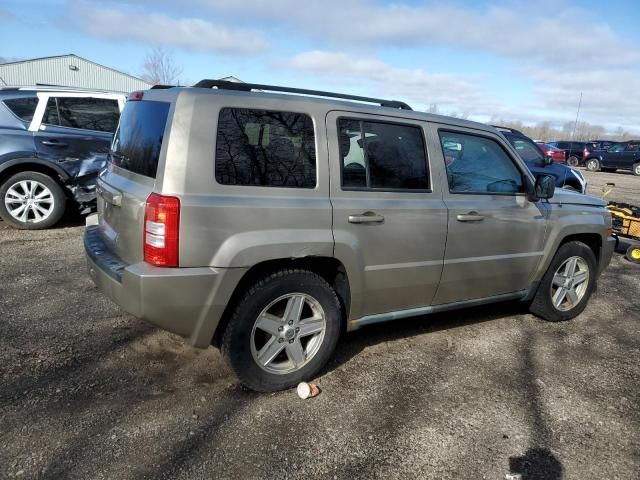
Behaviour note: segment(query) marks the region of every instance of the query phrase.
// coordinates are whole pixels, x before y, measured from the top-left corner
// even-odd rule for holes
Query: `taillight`
[[[131,92],[127,97],[127,101],[139,101],[143,100],[144,92],[145,91],[133,91],[135,92]]]
[[[583,152],[583,158],[585,158],[589,155],[589,151],[585,148]]]
[[[146,201],[143,242],[144,252],[144,261],[156,266],[169,267],[178,267],[179,242],[180,200],[175,197],[163,196],[153,192]]]

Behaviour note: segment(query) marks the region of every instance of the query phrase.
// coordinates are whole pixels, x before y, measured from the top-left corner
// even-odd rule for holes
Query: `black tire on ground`
[[[6,180],[0,187],[0,217],[10,225],[19,229],[37,230],[50,228],[60,221],[65,212],[67,199],[61,186],[53,179],[49,176],[40,172],[30,171],[25,171],[13,175]],[[22,181],[26,181],[37,182],[49,189],[53,198],[53,209],[49,215],[41,221],[37,221],[33,218],[21,221],[10,214],[7,207],[7,191]]]
[[[592,158],[593,159],[588,159],[586,163],[586,168],[590,171],[595,172],[600,171],[601,167],[600,165],[600,161],[598,159]]]
[[[632,245],[630,246],[629,246],[625,254],[625,258],[631,262],[633,263],[640,264],[640,246],[636,245]]]
[[[634,175],[640,176],[640,162],[634,164],[632,168],[632,173],[633,171]]]
[[[568,157],[567,162],[566,162],[568,166],[575,167],[579,166],[580,161],[579,158],[573,155]]]
[[[340,303],[334,290],[322,277],[310,271],[297,269],[283,269],[267,275],[255,282],[238,302],[223,335],[221,345],[222,353],[243,385],[255,391],[268,392],[290,388],[302,381],[310,380],[323,368],[333,354],[342,329],[342,316]],[[313,357],[299,369],[288,373],[272,373],[265,370],[255,361],[251,350],[253,329],[259,315],[270,303],[284,295],[299,293],[311,296],[320,304],[325,315],[325,333],[319,348]]]
[[[561,245],[551,262],[539,286],[535,296],[529,308],[532,313],[545,320],[554,322],[570,320],[580,314],[585,308],[594,289],[597,270],[596,258],[590,247],[583,243],[578,241],[572,241]],[[563,263],[571,257],[580,257],[585,261],[588,267],[589,275],[586,289],[582,298],[576,305],[566,311],[561,311],[554,306],[552,300],[552,284],[554,276]]]

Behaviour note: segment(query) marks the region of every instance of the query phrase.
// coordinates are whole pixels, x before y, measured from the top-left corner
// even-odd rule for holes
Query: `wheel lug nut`
[[[289,320],[288,324],[291,325],[293,325],[293,320]]]
[[[290,342],[288,343],[292,344],[294,341],[294,339],[292,339],[288,341]]]
[[[283,331],[284,329],[283,325],[282,327],[281,325],[279,328],[278,326],[278,331]]]
[[[300,328],[298,327],[297,328],[296,326],[295,331],[297,334],[300,330]]]
[[[284,341],[284,338],[279,338],[278,342],[281,343],[285,342]]]

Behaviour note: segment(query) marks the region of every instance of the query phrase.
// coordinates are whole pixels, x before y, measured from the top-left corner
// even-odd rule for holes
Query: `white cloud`
[[[322,77],[324,81],[340,84],[351,83],[364,84],[377,95],[384,97],[394,96],[398,100],[407,100],[417,102],[414,108],[425,108],[433,103],[450,111],[456,110],[461,113],[481,113],[485,109],[500,108],[479,86],[451,75],[436,73],[431,73],[419,68],[412,69],[395,67],[375,58],[350,55],[340,52],[332,52],[315,50],[298,54],[279,64],[281,66],[318,77]]]
[[[74,12],[79,25],[83,27],[86,33],[94,36],[118,40],[131,40],[186,49],[227,54],[255,55],[268,49],[268,44],[262,34],[253,30],[232,29],[224,25],[218,25],[199,18],[172,18],[166,15],[139,10],[128,11],[111,8],[96,7],[84,2],[76,5]]]

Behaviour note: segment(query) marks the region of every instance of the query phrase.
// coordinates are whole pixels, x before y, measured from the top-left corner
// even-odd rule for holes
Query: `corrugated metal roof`
[[[33,59],[0,64],[0,86],[28,86],[40,84],[107,90],[127,93],[132,91],[151,88],[152,84],[128,74],[116,70],[96,63],[73,54]]]

